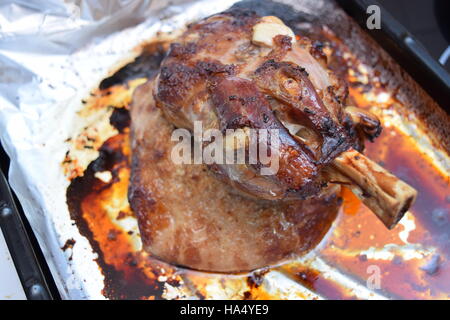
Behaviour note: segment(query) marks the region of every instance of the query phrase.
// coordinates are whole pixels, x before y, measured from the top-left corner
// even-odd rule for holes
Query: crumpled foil
[[[95,262],[96,257],[86,239],[80,235],[78,230],[71,220],[67,206],[65,194],[69,181],[65,178],[60,165],[67,148],[63,141],[77,130],[76,112],[81,106],[80,101],[119,65],[138,54],[133,49],[139,44],[155,35],[157,31],[168,32],[195,20],[229,8],[236,0],[195,1],[177,0],[168,2],[156,0],[99,0],[69,1],[55,0],[35,1],[1,1],[0,7],[0,136],[2,145],[11,159],[9,181],[17,195],[40,244],[62,297],[67,299],[102,298],[103,277]],[[74,239],[77,244],[69,261],[61,248],[68,237]]]

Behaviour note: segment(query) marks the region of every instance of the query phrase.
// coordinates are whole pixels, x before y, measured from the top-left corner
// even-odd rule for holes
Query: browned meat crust
[[[132,126],[132,173],[129,194],[129,200],[133,210],[137,216],[145,250],[167,262],[201,270],[221,272],[235,272],[251,270],[275,264],[312,249],[322,238],[329,228],[336,215],[338,208],[337,187],[325,190],[320,198],[301,201],[268,201],[245,198],[230,192],[231,188],[216,178],[205,165],[175,165],[169,157],[174,143],[169,140],[174,127],[163,117],[161,110],[155,107],[152,95],[152,86],[150,82],[136,89],[131,110]]]
[[[343,110],[348,89],[328,72],[323,61],[326,57],[306,39],[292,43],[295,39],[280,35],[274,37],[274,46],[269,48],[252,43],[253,27],[263,19],[250,11],[232,10],[208,18],[193,25],[173,44],[161,67],[161,71],[156,81],[155,97],[157,105],[162,109],[168,120],[176,126],[192,130],[195,121],[202,121],[204,129],[214,128],[222,130],[239,128],[262,129],[278,129],[281,136],[279,172],[274,176],[262,176],[257,174],[254,166],[236,166],[214,165],[214,171],[225,181],[249,195],[264,199],[306,199],[319,193],[328,183],[322,170],[341,153],[351,148],[362,150],[362,135],[358,133],[358,127]],[[307,132],[309,138],[303,140],[285,128],[285,122],[301,124]],[[258,177],[250,181],[246,179],[251,173]]]

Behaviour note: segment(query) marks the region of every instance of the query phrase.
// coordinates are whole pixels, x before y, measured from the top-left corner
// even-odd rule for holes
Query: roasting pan
[[[107,258],[99,238],[94,241],[88,222],[75,219],[82,235],[89,239],[99,257],[97,261],[104,276],[104,287],[99,294],[111,299],[130,298],[246,298],[250,299],[331,298],[360,299],[407,298],[449,299],[450,293],[450,197],[447,173],[450,130],[449,121],[450,81],[447,73],[398,22],[382,9],[382,30],[367,30],[365,23],[367,18],[366,8],[377,1],[355,0],[341,0],[337,4],[331,1],[263,1],[243,1],[235,5],[253,9],[264,15],[277,15],[299,33],[325,25],[339,44],[357,57],[360,71],[353,75],[355,84],[353,90],[357,101],[368,77],[377,77],[383,90],[373,99],[381,105],[391,103],[399,110],[398,114],[382,108],[383,119],[394,128],[398,117],[415,117],[425,126],[417,129],[417,136],[407,128],[402,128],[402,134],[410,136],[424,147],[402,142],[401,134],[395,130],[387,130],[391,136],[382,136],[376,144],[394,147],[392,154],[386,154],[386,148],[368,147],[373,157],[419,190],[419,198],[412,215],[408,213],[399,227],[389,233],[371,219],[367,211],[351,199],[344,202],[344,209],[334,228],[313,254],[286,265],[245,275],[224,276],[187,271],[166,270],[172,267],[156,262],[147,262],[145,269],[133,255],[119,260],[129,266],[121,269]],[[59,286],[57,291],[51,273],[35,256],[41,254],[39,246],[25,231],[21,219],[25,216],[19,203],[14,203],[5,179],[0,179],[1,186],[0,203],[4,212],[10,213],[1,216],[0,222],[28,299],[45,299],[74,297],[67,288]],[[140,57],[103,81],[97,91],[114,95],[113,87],[125,83],[131,87],[139,85],[145,76],[146,57]],[[381,287],[373,287],[367,282],[370,266],[382,272]],[[427,150],[435,150],[420,159],[415,157]],[[426,132],[432,139],[420,138],[420,132]],[[75,244],[68,239],[65,243],[69,249]],[[7,167],[7,159],[2,159],[2,170]],[[416,178],[411,176],[420,170],[424,171]],[[347,18],[339,6],[355,21]],[[310,36],[324,35],[314,31]],[[359,29],[354,21],[360,24],[363,30]],[[374,222],[373,227],[365,224]],[[396,60],[391,59],[385,50]]]

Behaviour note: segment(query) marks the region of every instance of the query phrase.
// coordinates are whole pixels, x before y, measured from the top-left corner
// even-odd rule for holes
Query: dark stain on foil
[[[164,57],[166,52],[164,47],[164,43],[160,42],[155,42],[144,47],[141,54],[132,62],[126,65],[113,74],[111,77],[106,78],[100,83],[99,88],[100,90],[104,90],[116,85],[123,84],[130,80],[138,78],[151,78],[158,69],[162,60]]]
[[[124,108],[114,108],[114,110],[110,118],[110,124],[114,127],[121,133],[123,133],[125,129],[130,127],[130,123],[131,119],[130,114],[128,110]]]
[[[61,249],[64,251],[65,251],[70,248],[71,249],[75,245],[76,241],[72,238],[71,238],[67,240],[64,245]]]
[[[107,142],[100,150],[100,155],[95,161],[90,164],[82,177],[75,178],[70,185],[67,191],[67,200],[72,219],[75,220],[81,234],[88,239],[93,249],[98,255],[97,262],[105,278],[105,286],[102,293],[108,298],[113,299],[137,299],[151,295],[160,297],[163,289],[153,283],[149,283],[149,279],[134,265],[130,263],[127,265],[131,272],[119,271],[113,266],[105,262],[104,254],[95,238],[94,233],[83,215],[83,211],[81,205],[89,195],[99,193],[108,186],[94,177],[95,172],[107,170],[111,170],[115,162],[121,155],[108,148]]]
[[[107,140],[99,150],[99,155],[97,159],[90,163],[83,176],[73,179],[67,191],[67,201],[71,217],[76,223],[81,234],[88,239],[93,249],[98,255],[97,262],[105,278],[103,293],[108,299],[162,299],[164,283],[157,280],[157,268],[152,268],[153,274],[149,275],[144,272],[142,265],[147,265],[153,263],[145,260],[140,253],[127,252],[119,246],[114,247],[114,242],[125,242],[121,236],[125,236],[119,228],[111,224],[111,228],[106,231],[106,241],[98,240],[103,231],[100,226],[106,222],[105,213],[101,213],[102,207],[95,208],[97,198],[101,198],[104,192],[112,188],[120,179],[120,171],[125,167],[129,167],[129,158],[123,151],[129,147],[122,144],[129,144],[124,133],[129,130],[130,120],[129,111],[125,108],[115,108],[109,122],[121,133]],[[154,74],[164,54],[162,43],[155,43],[144,47],[142,55],[121,69],[112,76],[103,80],[100,86],[100,91],[119,84],[124,85],[131,79]],[[96,178],[95,172],[111,171],[112,177],[111,181],[106,183]],[[98,215],[97,221],[88,216],[86,207],[93,206],[92,213]],[[177,286],[176,281],[169,281],[173,286]],[[105,242],[112,242],[111,246],[105,246]]]

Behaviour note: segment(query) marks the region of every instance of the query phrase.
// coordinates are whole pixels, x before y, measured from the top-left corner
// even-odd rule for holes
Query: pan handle
[[[16,207],[7,180],[0,169],[0,226],[3,233],[24,290],[26,295],[29,300],[52,300],[53,298],[44,277],[42,270],[39,265],[34,251],[29,238],[27,234],[21,217]]]

